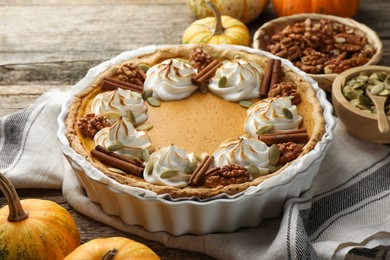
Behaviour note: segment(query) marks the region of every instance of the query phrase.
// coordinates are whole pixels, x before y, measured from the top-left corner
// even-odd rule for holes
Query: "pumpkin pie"
[[[152,191],[158,194],[168,194],[174,198],[196,197],[201,199],[210,198],[223,193],[232,195],[243,191],[279,174],[298,158],[310,152],[321,139],[325,131],[322,108],[310,83],[278,60],[274,60],[236,48],[216,48],[211,45],[182,45],[171,47],[162,47],[154,51],[114,65],[102,73],[82,92],[75,95],[66,119],[67,137],[72,148],[93,166],[119,183]],[[260,96],[260,89],[268,95]]]

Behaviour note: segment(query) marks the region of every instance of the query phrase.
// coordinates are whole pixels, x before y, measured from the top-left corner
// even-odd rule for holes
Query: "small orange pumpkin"
[[[109,259],[118,260],[137,260],[135,259],[144,260],[156,260],[161,259],[149,248],[143,244],[127,238],[121,237],[111,237],[107,238],[98,238],[87,242],[76,249],[63,260],[83,260],[87,259],[92,260],[111,260]]]
[[[221,15],[217,7],[211,2],[207,2],[207,4],[212,10],[215,16],[216,17],[209,17],[197,20],[190,25],[184,32],[182,38],[182,44],[190,44],[188,43],[196,44],[203,43],[210,44],[232,44],[248,46],[250,45],[251,39],[249,31],[245,24],[238,20],[234,18],[227,16],[221,16]]]
[[[344,17],[352,17],[356,13],[358,9],[360,4],[360,0],[341,1],[339,0],[273,0],[273,6],[275,11],[278,16],[286,16],[301,13],[317,13],[329,15],[334,15]]]
[[[11,183],[4,175],[0,173],[0,189],[3,193],[7,201],[8,205],[0,208],[0,259],[62,259],[80,245],[80,236],[75,222],[70,214],[63,207],[52,201],[36,199],[30,199],[20,200],[15,189]]]

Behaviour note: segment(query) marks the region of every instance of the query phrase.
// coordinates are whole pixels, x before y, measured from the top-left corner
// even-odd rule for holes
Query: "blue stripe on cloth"
[[[12,163],[16,164],[22,154],[29,131],[33,127],[34,123],[43,110],[46,105],[41,106],[33,106],[14,113],[0,119],[0,144],[2,144],[0,148],[0,169],[8,168]],[[33,118],[29,122],[29,118],[33,115],[35,111],[37,111]]]
[[[321,236],[326,230],[341,218],[351,215],[369,205],[390,196],[390,162],[388,162],[373,172],[369,173],[376,165],[390,158],[390,151],[382,158],[355,174],[345,182],[326,192],[319,194],[308,200],[294,202],[290,205],[287,223],[287,255],[288,259],[296,259],[292,254],[292,246],[295,246],[296,257],[299,259],[316,259],[315,252],[311,244]],[[355,183],[352,181],[363,174],[369,174]],[[331,218],[335,219],[326,226],[322,226]],[[313,233],[319,233],[315,238],[309,238]],[[351,210],[339,215],[338,214],[343,211],[347,210],[351,207]],[[291,240],[295,232],[295,243]],[[296,228],[294,231],[294,221],[296,221]],[[365,200],[365,204],[358,204]],[[384,192],[380,197],[375,197]],[[298,207],[299,210],[293,210]],[[321,195],[322,198],[318,199]]]

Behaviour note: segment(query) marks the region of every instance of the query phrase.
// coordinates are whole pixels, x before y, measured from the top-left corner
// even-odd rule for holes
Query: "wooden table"
[[[67,90],[84,76],[88,69],[124,51],[152,44],[180,44],[182,32],[195,19],[183,0],[70,0],[64,1],[42,0],[0,0],[0,117],[26,107],[40,95],[51,89]],[[134,235],[122,232],[86,217],[73,210],[64,200],[60,190],[26,190],[18,190],[22,198],[30,197],[53,200],[70,211],[78,225],[83,243],[98,237],[119,236],[131,238],[147,245],[164,259],[206,259],[210,257],[198,253],[168,248],[159,243],[143,239]],[[388,19],[390,4],[389,0],[363,0],[359,11],[354,19],[365,24],[375,30],[383,41],[384,49],[384,56],[381,64],[390,66],[390,23]],[[276,17],[270,5],[261,16],[248,25],[252,35],[263,23]]]

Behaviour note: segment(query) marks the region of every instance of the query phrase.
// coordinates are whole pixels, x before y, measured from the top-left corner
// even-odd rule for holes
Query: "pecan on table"
[[[205,175],[205,186],[209,188],[213,188],[221,185],[226,186],[232,184],[238,184],[247,182],[249,180],[250,176],[247,169],[242,166],[235,164],[231,164],[220,167],[213,168],[208,170]]]

